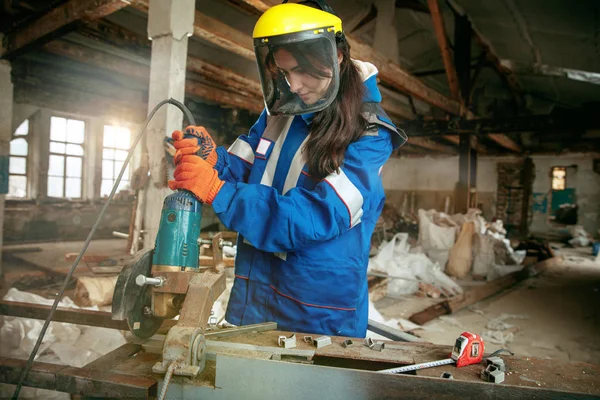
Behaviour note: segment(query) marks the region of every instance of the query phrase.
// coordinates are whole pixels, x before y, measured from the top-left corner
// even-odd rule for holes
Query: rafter
[[[207,83],[194,80],[189,77],[186,81],[186,93],[201,97],[214,102],[259,113],[262,111],[263,105],[262,100],[253,93],[250,98],[248,92],[242,94],[231,90],[229,78],[242,82],[246,79],[228,70],[194,58],[188,58],[191,70],[206,78],[208,81],[223,85],[223,87],[217,87]],[[115,72],[141,80],[148,81],[150,72],[149,66],[132,61],[123,59],[86,47],[59,40],[47,44],[43,47],[46,51],[66,57],[76,61],[96,66],[100,68]],[[214,71],[218,69],[222,72],[220,76],[214,74],[208,75],[201,73],[206,70]]]
[[[379,78],[389,86],[414,96],[428,103],[455,115],[460,114],[460,106],[457,102],[446,97],[430,88],[404,70],[398,65],[375,51],[369,46],[360,42],[349,35],[347,38],[353,50],[353,56],[359,59],[369,60],[379,68]],[[255,57],[251,37],[215,19],[196,11],[194,29],[195,36],[221,47],[250,60],[254,61]],[[132,0],[131,5],[143,11],[147,11],[148,0]],[[251,5],[265,9],[271,6],[268,2],[260,0],[252,0]]]
[[[120,9],[127,6],[127,2],[120,0],[71,0],[66,3],[51,10],[47,13],[10,34],[2,42],[2,48],[0,48],[0,58],[9,58],[13,57],[30,46],[44,42],[61,35],[74,28],[74,23],[81,20],[86,21],[93,21],[104,17],[111,14]]]
[[[428,0],[427,2],[429,7],[435,33],[440,50],[448,81],[451,96],[455,101],[460,101],[460,94],[457,73],[454,64],[453,57],[447,37],[443,17],[440,11],[438,0]]]
[[[408,142],[409,144],[421,147],[430,150],[441,153],[448,154],[456,154],[458,153],[456,149],[450,146],[442,144],[430,139],[418,137],[410,137],[409,135]]]

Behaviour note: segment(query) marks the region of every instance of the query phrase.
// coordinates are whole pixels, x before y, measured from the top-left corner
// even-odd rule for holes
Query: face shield
[[[314,112],[322,110],[331,104],[336,97],[339,86],[339,67],[334,30],[326,28],[320,28],[313,30],[285,34],[263,38],[258,38],[254,40],[255,51],[266,109],[270,115],[294,115]]]

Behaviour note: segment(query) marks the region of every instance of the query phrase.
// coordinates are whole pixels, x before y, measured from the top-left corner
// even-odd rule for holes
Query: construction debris
[[[414,293],[419,290],[419,283],[426,283],[436,288],[442,293],[447,293],[451,296],[462,293],[461,287],[441,271],[439,264],[434,264],[424,253],[414,253],[408,244],[408,233],[397,233],[390,242],[385,244],[377,255],[370,260],[368,273],[389,278],[387,285],[387,295],[391,297]]]

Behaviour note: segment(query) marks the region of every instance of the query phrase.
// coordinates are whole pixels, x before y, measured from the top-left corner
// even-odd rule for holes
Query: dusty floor
[[[486,352],[505,347],[520,355],[571,361],[579,361],[600,364],[600,264],[572,253],[565,254],[565,262],[549,269],[540,276],[524,282],[507,291],[453,314],[429,322],[413,333],[436,344],[451,344],[462,331],[467,330],[484,334],[488,323],[504,314],[513,314],[524,318],[504,320],[512,326],[514,339],[504,346],[487,341]],[[78,252],[83,242],[62,242],[30,245],[5,246],[4,251],[30,263],[26,265],[9,257],[3,262],[6,281],[0,291],[2,295],[13,282],[23,278],[32,279],[46,276],[49,269],[65,272],[73,263],[64,260],[65,253]],[[414,312],[419,311],[434,303],[432,299],[411,297],[403,300],[384,298],[375,303],[376,308],[387,318],[407,318]],[[119,255],[124,253],[125,240],[94,240],[86,254]],[[58,276],[36,292],[51,298],[61,285],[62,279]],[[89,269],[82,265],[77,270],[76,275],[91,275]],[[43,251],[22,251],[37,247]],[[32,265],[42,265],[44,269],[37,268]]]
[[[510,290],[483,301],[449,316],[433,320],[424,325],[424,329],[414,330],[415,334],[436,344],[449,344],[465,330],[483,334],[485,339],[486,324],[504,314],[511,314],[523,317],[504,320],[514,326],[514,339],[504,346],[486,342],[486,352],[505,347],[519,355],[570,361],[578,361],[600,364],[600,263],[595,263],[589,258],[567,256],[562,264],[550,268],[540,276],[521,283]],[[385,318],[406,318],[412,314],[411,309],[422,309],[426,307],[421,299],[404,301],[385,298],[374,304]]]

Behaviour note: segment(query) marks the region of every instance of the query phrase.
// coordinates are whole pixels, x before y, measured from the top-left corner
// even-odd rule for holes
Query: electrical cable
[[[130,160],[134,150],[145,132],[149,123],[157,111],[165,104],[171,104],[179,108],[183,113],[188,122],[188,125],[195,125],[195,120],[191,112],[185,105],[173,98],[159,102],[152,110],[147,117],[143,127],[136,137],[133,144],[130,149],[106,202],[88,235],[81,250],[67,274],[64,282],[53,304],[27,362],[21,374],[16,388],[11,399],[15,400],[18,399],[23,384],[31,368],[37,353],[45,335],[47,329],[52,319],[60,301],[70,281],[71,277],[83,256],[109,205],[116,192]]]
[[[169,366],[166,371],[165,375],[159,396],[158,395],[158,400],[164,400],[166,395],[168,386],[170,382],[172,376],[174,372],[178,365],[177,361],[173,361]]]

